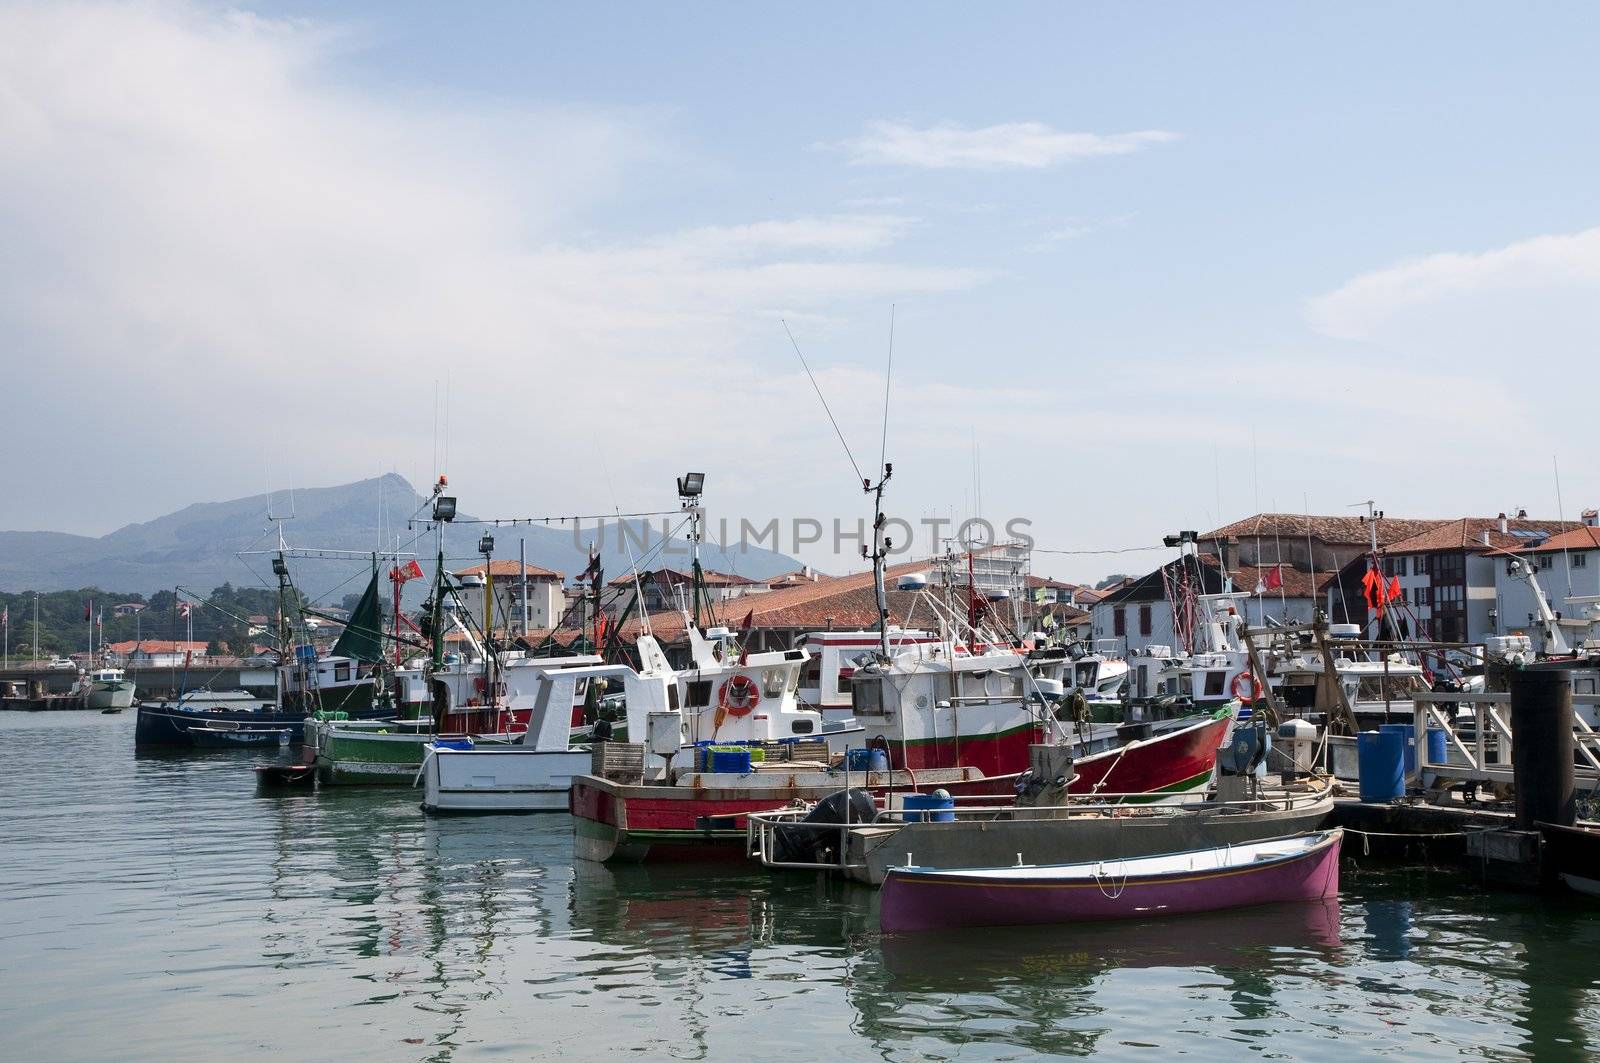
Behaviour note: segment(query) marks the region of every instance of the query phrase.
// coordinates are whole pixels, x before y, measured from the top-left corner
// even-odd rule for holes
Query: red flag
[[[90,621],[92,614],[92,602],[86,600],[84,604],[84,614],[83,619],[86,621]]]
[[[1382,602],[1382,580],[1374,568],[1368,568],[1361,581],[1365,599],[1370,609],[1381,612]]]
[[[600,652],[605,643],[606,636],[610,626],[609,616],[602,611],[596,614],[595,629],[596,652]]]
[[[1264,581],[1264,587],[1268,590],[1278,589],[1282,587],[1283,582],[1281,569],[1281,565],[1275,565],[1267,571]]]
[[[741,645],[741,651],[739,662],[742,665],[746,663],[749,653],[746,639],[753,622],[753,608],[748,611],[741,625],[740,637]]]
[[[1392,601],[1400,600],[1403,593],[1397,576],[1393,576],[1390,580],[1387,593],[1387,600]]]
[[[419,563],[415,559],[411,559],[402,569],[407,579],[413,579],[422,578],[424,573]]]

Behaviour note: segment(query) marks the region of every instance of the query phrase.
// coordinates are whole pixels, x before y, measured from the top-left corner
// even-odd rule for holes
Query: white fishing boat
[[[131,707],[134,702],[136,690],[134,681],[128,679],[121,668],[104,667],[89,673],[87,689],[87,707],[91,710],[98,710],[104,713],[117,713]]]

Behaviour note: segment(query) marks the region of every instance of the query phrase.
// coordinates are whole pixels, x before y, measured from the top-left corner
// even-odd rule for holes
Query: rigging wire
[[[868,478],[864,477],[852,453],[832,412],[825,399],[805,358],[793,336],[785,319],[780,319],[787,335],[818,397],[855,472],[857,479],[867,483]]]
[[[614,517],[623,518],[671,517],[679,515],[681,510],[622,512],[591,514],[557,515],[503,518],[472,518],[458,517],[447,523],[458,525],[487,525],[513,527],[520,525],[532,526],[538,524],[548,525],[554,522],[564,524],[569,521],[576,522],[588,520],[607,520]],[[414,516],[407,521],[408,529],[420,525],[426,528],[436,523],[431,519]]]

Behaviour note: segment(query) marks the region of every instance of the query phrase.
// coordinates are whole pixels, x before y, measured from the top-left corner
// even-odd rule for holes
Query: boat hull
[[[1003,879],[950,872],[934,874],[903,868],[892,869],[884,883],[879,923],[886,934],[966,927],[1049,924],[1172,916],[1291,901],[1311,901],[1337,895],[1341,831],[1331,831],[1324,842],[1296,856],[1191,873],[1120,876],[1114,863],[1093,878],[1063,881],[1052,877],[1048,868],[1041,868],[1037,879],[1020,876]]]
[[[1113,794],[1140,795],[1124,799],[1130,802],[1151,802],[1174,799],[1199,790],[1209,783],[1215,766],[1218,748],[1228,740],[1234,720],[1230,709],[1218,710],[1205,719],[1152,738],[1133,742],[1074,762],[1075,777],[1067,789],[1074,795]]]
[[[422,769],[424,792],[422,811],[432,814],[567,812],[572,780],[589,769],[592,759],[589,750],[545,750],[511,747],[491,751],[437,749],[427,756]]]
[[[1539,823],[1538,828],[1542,836],[1543,848],[1542,861],[1547,875],[1560,881],[1575,891],[1589,896],[1600,897],[1600,830],[1583,827]]]
[[[795,776],[775,775],[762,780],[766,785],[627,785],[584,774],[572,782],[570,810],[574,816],[575,852],[578,858],[599,861],[744,859],[748,813],[773,810],[795,800],[818,801],[846,787],[846,775],[818,772]],[[972,768],[917,771],[914,784],[901,772],[895,789],[928,792],[941,787],[954,796],[1014,797],[1016,775],[989,777]],[[891,782],[890,773],[875,773],[864,778],[859,772],[849,782],[882,793]]]
[[[914,861],[921,867],[952,869],[979,866],[1003,866],[1019,859],[1034,865],[1059,865],[1094,859],[1126,859],[1251,842],[1319,831],[1332,816],[1332,792],[1310,797],[1285,809],[1242,811],[1220,808],[1197,799],[1177,814],[1166,808],[1146,814],[1106,816],[1099,810],[1064,818],[908,823],[890,829],[881,824],[851,832],[848,838],[846,878],[881,887],[890,867]]]
[[[135,684],[127,679],[116,682],[96,682],[91,685],[87,695],[87,708],[91,710],[110,711],[121,711],[133,706],[135,694]]]
[[[412,733],[353,729],[342,722],[311,721],[308,725],[319,781],[325,785],[384,786],[413,786],[427,756],[426,746],[440,736],[421,731]],[[511,735],[474,735],[472,741],[508,743]],[[447,737],[469,737],[464,734]]]
[[[298,741],[306,718],[304,713],[276,710],[228,710],[148,705],[140,705],[137,711],[135,742],[137,748],[206,748],[192,732],[206,729],[220,722],[263,729],[290,729],[290,743]]]

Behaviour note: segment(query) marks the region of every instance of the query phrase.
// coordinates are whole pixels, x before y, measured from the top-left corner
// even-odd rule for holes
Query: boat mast
[[[877,624],[880,654],[886,662],[890,655],[888,628],[889,613],[885,580],[885,559],[893,543],[884,536],[885,518],[882,508],[882,498],[885,487],[892,475],[892,463],[885,462],[882,466],[882,476],[875,486],[870,479],[863,479],[864,492],[874,497],[873,544],[869,555],[863,545],[863,554],[870,557],[873,563],[874,585],[878,617]]]
[[[679,478],[677,484],[681,507],[690,516],[690,529],[692,592],[692,621],[697,628],[701,626],[701,606],[704,581],[699,549],[702,532],[703,508],[699,500],[703,492],[704,473],[690,472]]]

